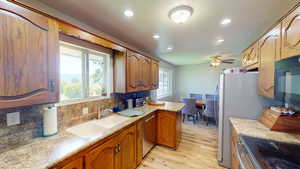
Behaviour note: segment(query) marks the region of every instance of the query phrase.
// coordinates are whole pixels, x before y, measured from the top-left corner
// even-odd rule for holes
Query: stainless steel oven
[[[275,98],[278,100],[288,103],[292,103],[297,104],[295,103],[300,103],[300,55],[296,56],[281,60],[275,63]]]

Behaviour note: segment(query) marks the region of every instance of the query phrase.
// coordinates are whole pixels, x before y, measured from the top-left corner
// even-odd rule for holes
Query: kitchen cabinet
[[[176,149],[180,141],[181,135],[181,122],[182,116],[180,112],[176,112],[166,111],[159,110],[157,113],[157,144],[158,144],[170,147]]]
[[[234,128],[232,127],[231,143],[231,169],[240,169],[239,162],[237,158],[237,148],[238,136]]]
[[[294,11],[289,14],[282,22],[282,59],[300,54],[300,11],[300,7],[297,7]]]
[[[119,144],[119,152],[117,155],[117,163],[119,163],[120,164],[118,169],[135,169],[137,165],[136,158],[136,125],[135,125],[127,129],[121,133],[118,140]]]
[[[136,125],[134,125],[129,128],[122,131],[120,134],[113,137],[108,140],[104,143],[87,153],[85,157],[86,161],[86,169],[97,169],[101,168],[110,169],[135,169],[137,164],[136,163]]]
[[[158,61],[129,50],[125,52],[115,52],[114,57],[114,89],[116,93],[126,93],[142,91],[153,89],[157,89],[158,85]]]
[[[0,4],[0,57],[0,87],[0,109],[31,105],[57,102],[59,100],[58,77],[58,41],[58,26],[55,20],[53,20],[6,1],[1,1]]]
[[[274,98],[274,80],[275,64],[276,60],[279,60],[281,56],[280,45],[281,47],[281,24],[277,26],[272,30],[260,39],[259,44],[259,53],[260,57],[259,72],[259,81],[258,94],[265,97],[270,98]]]
[[[141,89],[139,90],[150,90],[151,88],[152,83],[151,82],[151,63],[152,65],[151,59],[147,58],[148,57],[141,56],[142,58],[142,63],[140,68],[141,74]]]
[[[119,169],[118,166],[116,155],[119,151],[119,147],[118,140],[115,138],[117,137],[114,137],[112,138],[96,148],[95,148],[91,151],[85,156],[85,168],[88,169],[97,169],[101,168],[110,169]]]
[[[258,57],[259,59],[258,50],[258,43],[255,43],[243,52],[242,53],[242,63],[243,67],[244,67],[249,70],[253,69],[258,68]]]
[[[77,159],[76,159],[64,166],[60,168],[53,168],[56,169],[84,169],[83,166],[83,158],[79,158]]]
[[[151,90],[158,89],[159,85],[159,62],[155,60],[151,60],[151,68],[150,73],[151,71],[150,80],[150,84],[151,82],[150,86]]]
[[[136,140],[136,145],[137,143],[136,149],[137,166],[138,165],[140,164],[143,158],[143,142],[142,127],[142,120],[141,120],[137,122]]]

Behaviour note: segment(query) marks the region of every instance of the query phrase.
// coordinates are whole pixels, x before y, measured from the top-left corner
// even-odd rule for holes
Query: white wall
[[[240,63],[228,66],[221,66],[216,68],[210,67],[208,63],[204,64],[190,65],[178,66],[176,67],[175,80],[175,96],[178,101],[181,97],[189,97],[190,92],[191,93],[212,94],[216,93],[216,88],[219,81],[219,76],[221,72],[224,68],[235,67],[241,66],[240,65]]]

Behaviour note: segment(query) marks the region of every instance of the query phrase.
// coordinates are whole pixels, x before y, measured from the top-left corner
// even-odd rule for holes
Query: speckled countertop
[[[295,143],[299,144],[300,142],[300,135],[295,134],[291,134],[282,132],[272,131],[257,120],[253,120],[236,118],[230,118],[230,120],[238,135],[243,135],[261,138],[266,139],[274,140],[278,141],[291,143]]]
[[[165,110],[177,112],[183,108],[185,104],[170,102],[166,102],[165,106],[152,106],[146,105],[140,108],[146,112],[141,116],[129,118],[130,117],[117,117],[120,118],[126,119],[109,129],[92,137],[88,138],[80,137],[72,134],[66,131],[62,131],[57,135],[51,137],[45,138],[37,138],[31,143],[17,148],[0,154],[0,169],[47,169],[69,157],[93,144],[115,133],[121,129],[131,124],[153,112],[157,110]],[[119,116],[121,115],[114,114],[110,116]]]

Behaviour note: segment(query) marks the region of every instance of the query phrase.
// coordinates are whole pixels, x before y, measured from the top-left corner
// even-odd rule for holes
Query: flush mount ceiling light
[[[128,9],[124,11],[124,14],[125,16],[130,18],[130,17],[134,16],[134,12],[131,10]]]
[[[168,52],[169,51],[172,51],[174,49],[172,48],[174,47],[171,46],[167,47]]]
[[[227,18],[226,18],[222,20],[221,23],[223,25],[227,25],[231,23],[231,19]]]
[[[155,39],[159,39],[161,37],[157,34],[154,34],[153,37]]]
[[[169,15],[168,15],[171,20],[178,24],[182,24],[186,22],[191,16],[193,13],[193,8],[189,6],[183,5],[179,6],[178,6],[169,11]]]

